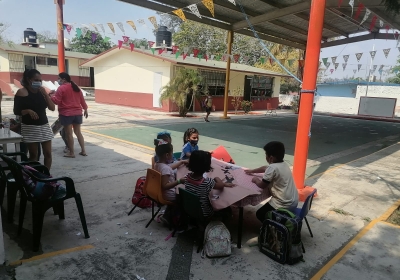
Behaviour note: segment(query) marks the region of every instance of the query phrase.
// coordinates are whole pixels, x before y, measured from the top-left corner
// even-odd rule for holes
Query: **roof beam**
[[[339,10],[338,10],[334,8],[328,8],[327,10],[334,15],[339,17],[344,20],[354,25],[359,28],[361,28],[367,31],[368,31],[368,29],[361,25],[359,24],[361,23],[348,16]],[[379,30],[375,28],[374,29],[373,31],[376,32]]]
[[[303,35],[308,35],[308,31],[299,27],[286,23],[280,20],[273,20],[269,22],[271,23],[287,30],[296,32]],[[242,14],[242,12],[238,6],[233,5],[227,1],[225,0],[214,0],[214,5],[220,6],[224,8],[225,9]],[[260,13],[254,12],[256,11],[246,9],[246,14],[250,16],[255,17],[261,15]],[[323,41],[324,40],[328,39],[325,37],[323,37]]]
[[[297,49],[301,49],[304,50],[305,48],[305,44],[298,44],[290,40],[290,41],[275,37],[259,32],[258,35],[260,39],[275,43],[292,47]],[[236,32],[239,34],[246,35],[252,37],[254,37],[254,35],[253,31],[246,29],[242,29]]]
[[[127,3],[142,7],[156,11],[166,13],[170,13],[173,8],[169,7],[170,6],[163,5],[145,0],[118,0],[118,1]],[[185,13],[186,18],[190,20],[217,27],[226,30],[231,30],[231,24],[223,23],[225,22],[213,20],[212,24],[210,24],[210,19],[207,18],[203,16],[201,19],[191,13]],[[163,1],[164,4],[167,1]]]
[[[391,40],[395,40],[397,39],[393,36],[389,36],[388,34],[382,33],[369,33],[369,34],[358,36],[351,37],[343,39],[336,40],[328,42],[325,42],[321,44],[321,48],[331,47],[341,45],[358,42],[363,41],[376,39]]]
[[[265,22],[280,18],[289,15],[305,11],[310,8],[310,2],[306,1],[307,2],[301,2],[301,3],[290,6],[280,9],[275,10],[255,17],[251,17],[249,20],[252,25],[256,25]],[[232,28],[234,31],[240,29],[245,28],[249,25],[248,24],[246,20],[244,20],[233,24]]]
[[[323,26],[324,28],[325,29],[342,36],[347,37],[349,36],[349,34],[343,31],[324,22]],[[306,21],[309,22],[309,15],[306,13],[299,13],[293,15]],[[284,8],[288,6],[285,6],[285,5],[278,2],[273,1],[269,1],[269,3],[268,4],[274,7],[280,8]],[[328,1],[326,5],[330,4],[331,5],[332,3]],[[337,5],[337,2],[334,3]],[[327,40],[325,39],[323,38],[323,40]]]
[[[259,27],[254,27],[254,29],[257,33],[261,33],[267,35],[268,35],[285,40],[291,41],[299,44],[304,45],[306,44],[306,40],[302,40],[297,38],[284,35],[278,32],[269,30],[270,29],[266,29]]]
[[[379,10],[376,8],[368,8],[379,17],[391,25],[398,30],[400,30],[400,24],[396,22],[394,18],[391,17],[388,13],[384,13]]]

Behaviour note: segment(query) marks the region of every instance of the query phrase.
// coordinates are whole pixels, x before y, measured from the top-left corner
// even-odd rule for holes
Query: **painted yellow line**
[[[104,134],[98,133],[88,130],[82,129],[83,132],[88,133],[94,135],[100,136],[112,140],[118,141],[123,143],[132,145],[149,150],[151,150],[153,153],[154,151],[154,147],[151,147],[147,146],[137,143],[129,141],[124,140],[110,136]]]
[[[382,149],[365,156],[359,158],[337,166],[330,168],[325,171],[311,176],[306,178],[306,180],[314,178],[330,172],[337,169],[354,162],[367,157],[373,155],[386,149],[391,148],[391,147],[399,144],[400,142],[398,142]]]
[[[378,222],[392,227],[400,229],[400,226],[398,225],[393,224],[385,221],[380,221]]]
[[[392,214],[392,213],[400,207],[400,200],[399,200],[393,204],[379,219],[381,221],[386,221]]]
[[[343,248],[326,264],[310,279],[313,280],[317,280],[321,279],[323,275],[327,273],[332,267],[334,265],[346,254],[348,250],[358,242],[375,224],[379,222],[383,222],[398,208],[400,204],[400,200],[395,203],[382,215],[378,218],[373,220],[365,227]]]
[[[81,246],[63,250],[47,253],[40,255],[32,257],[32,258],[15,261],[10,263],[9,265],[12,266],[21,265],[21,264],[34,261],[47,258],[65,254],[73,252],[75,252],[94,248],[94,246],[92,245],[83,245],[85,246]]]

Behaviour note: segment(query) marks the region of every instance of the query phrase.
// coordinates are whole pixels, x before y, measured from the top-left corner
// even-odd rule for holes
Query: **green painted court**
[[[95,132],[152,147],[157,132],[168,130],[172,135],[175,152],[180,151],[183,144],[183,132],[190,127],[196,127],[200,133],[199,148],[205,150],[212,150],[219,145],[224,145],[237,164],[243,166],[251,168],[265,164],[265,156],[262,148],[267,142],[275,140],[283,142],[286,148],[285,161],[292,165],[293,161],[297,121],[297,116],[292,115],[273,117],[260,116],[244,119],[218,120],[208,123],[203,122],[198,119],[189,119],[185,123],[180,122],[164,124],[157,124],[157,121],[147,121],[146,124],[133,122],[131,128],[119,128],[95,130]],[[393,123],[320,116],[314,116],[312,125],[309,152],[309,159],[315,161],[307,169],[307,176],[319,174],[334,166],[351,161],[370,154],[400,140],[400,123]]]

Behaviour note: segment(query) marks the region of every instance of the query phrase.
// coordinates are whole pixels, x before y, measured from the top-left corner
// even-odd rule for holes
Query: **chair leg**
[[[78,193],[75,194],[75,199],[79,214],[82,226],[84,231],[85,237],[85,238],[89,238],[90,237],[88,231],[85,215],[83,206],[80,194]]]
[[[237,248],[241,248],[242,235],[243,221],[243,207],[239,207],[239,214],[238,229],[238,233]]]
[[[156,212],[156,213],[152,215],[152,217],[150,221],[149,221],[145,227],[146,228],[147,228],[158,214],[162,207],[161,205]],[[154,202],[153,204],[153,212],[154,213]]]
[[[146,197],[141,197],[138,202],[131,210],[128,214],[128,216],[133,212],[138,205],[139,205],[143,198],[144,198]]]
[[[44,217],[44,213],[41,205],[36,203],[32,203],[32,207],[33,227],[33,251],[35,252],[39,250],[41,236],[43,224]]]
[[[6,184],[7,186],[6,182],[0,182],[0,207],[3,205],[3,201],[6,188]]]
[[[7,186],[7,219],[9,223],[13,223],[13,219],[15,207],[17,196],[18,190],[16,190],[16,185],[13,183],[8,183]]]
[[[26,211],[27,199],[23,196],[21,196],[20,203],[19,217],[18,232],[18,237],[22,232],[23,224],[25,212]]]
[[[64,201],[63,201],[56,207],[59,217],[59,219],[65,219],[64,203]]]
[[[312,238],[313,236],[313,234],[310,227],[306,217],[304,217],[304,219],[306,222],[306,224],[308,228],[309,232]]]

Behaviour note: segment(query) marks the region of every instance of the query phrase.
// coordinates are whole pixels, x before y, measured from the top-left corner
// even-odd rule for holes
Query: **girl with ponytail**
[[[59,78],[58,82],[60,86],[54,94],[52,94],[51,99],[58,107],[60,123],[64,126],[65,137],[67,141],[68,147],[64,156],[70,158],[75,158],[73,132],[75,133],[81,148],[79,155],[87,156],[84,143],[84,138],[81,132],[81,125],[83,121],[83,114],[87,119],[88,115],[88,107],[85,101],[81,90],[71,79],[70,75],[64,72],[59,74]]]

